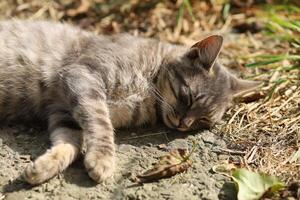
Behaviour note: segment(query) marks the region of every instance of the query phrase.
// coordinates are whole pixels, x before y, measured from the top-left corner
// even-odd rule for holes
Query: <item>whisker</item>
[[[156,98],[160,103],[164,103],[165,107],[166,105],[165,109],[173,114],[175,114],[174,108],[166,101],[165,100],[164,98],[158,90],[154,85],[150,85],[150,89],[152,89],[149,91],[153,92],[153,93]]]

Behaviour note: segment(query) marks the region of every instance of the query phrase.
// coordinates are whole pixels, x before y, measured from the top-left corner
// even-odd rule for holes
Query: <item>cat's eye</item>
[[[201,116],[200,121],[209,122],[210,122],[210,119],[207,117],[202,117]]]
[[[194,101],[197,101],[202,99],[206,96],[203,94],[198,94],[198,95],[194,97]]]
[[[198,120],[202,123],[207,124],[211,124],[211,120],[207,117],[202,117]]]
[[[193,97],[191,92],[190,87],[189,87],[185,85],[183,85],[180,90],[180,101],[185,105],[188,107],[190,107],[191,106],[193,101]]]

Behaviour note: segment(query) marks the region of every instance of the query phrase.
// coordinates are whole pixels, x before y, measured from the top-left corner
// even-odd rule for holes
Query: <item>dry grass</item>
[[[224,35],[226,40],[221,57],[224,64],[245,77],[262,81],[263,85],[259,91],[238,99],[240,101],[227,112],[225,123],[216,127],[214,131],[225,136],[229,141],[231,149],[246,151],[244,159],[244,164],[253,169],[279,176],[286,182],[300,180],[300,166],[299,159],[293,162],[289,161],[290,156],[300,149],[300,87],[299,58],[291,56],[299,54],[300,17],[299,12],[300,7],[294,6],[290,7],[286,5],[276,7],[275,18],[271,11],[267,11],[258,5],[242,6],[216,1],[171,1],[152,1],[132,0],[114,1],[96,0],[92,2],[88,0],[79,0],[73,1],[69,0],[51,1],[29,0],[9,0],[0,2],[0,19],[15,18],[38,19],[51,19],[59,21],[67,21],[98,33],[111,34],[125,31],[137,35],[141,35],[149,37],[155,37],[172,42],[190,45],[209,34],[216,33]],[[233,26],[240,34],[231,34]],[[292,20],[290,24],[284,23],[276,18],[277,16],[285,22]],[[187,2],[191,3],[192,13],[190,10]],[[250,63],[260,61],[253,64]]]

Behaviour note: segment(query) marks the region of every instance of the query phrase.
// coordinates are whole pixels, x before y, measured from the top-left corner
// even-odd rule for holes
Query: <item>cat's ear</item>
[[[223,43],[223,37],[219,35],[212,35],[198,42],[192,46],[187,55],[191,58],[193,59],[198,58],[205,69],[210,70],[219,54]]]
[[[231,91],[234,96],[238,96],[246,92],[248,92],[257,89],[262,83],[263,82],[247,80],[239,79],[235,77],[232,77],[231,80]]]

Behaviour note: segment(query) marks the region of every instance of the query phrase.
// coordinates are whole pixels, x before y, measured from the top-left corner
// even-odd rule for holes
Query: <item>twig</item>
[[[289,101],[293,100],[294,98],[295,100],[295,96],[299,94],[296,92],[287,100],[279,107],[277,109],[270,114],[273,115],[283,108],[283,107],[289,103]]]
[[[125,140],[129,140],[142,138],[147,137],[159,135],[169,133],[169,131],[165,131],[163,132],[154,133],[143,135],[130,137],[122,139],[124,141]]]
[[[184,158],[181,163],[186,161],[189,160],[190,156],[193,154],[196,149],[196,145],[197,147],[196,142],[197,141],[193,140],[193,143],[191,152],[186,156]]]
[[[249,152],[245,155],[245,160],[247,164],[249,164],[253,162],[253,159],[257,152],[258,148],[258,146],[254,145],[256,146],[253,146]]]
[[[247,153],[244,151],[233,150],[229,149],[219,148],[211,151],[218,153],[223,153],[224,152],[229,153],[235,155],[244,155]]]
[[[242,108],[238,109],[228,122],[228,124],[231,124],[235,118],[244,108],[245,107],[240,107]]]

